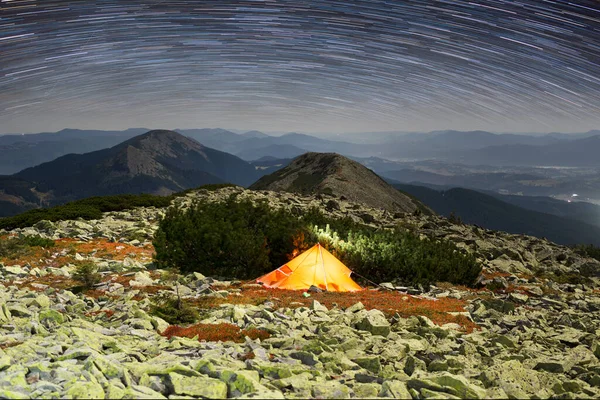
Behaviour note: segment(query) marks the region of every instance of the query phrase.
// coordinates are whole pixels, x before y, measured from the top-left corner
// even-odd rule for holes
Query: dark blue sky
[[[0,133],[58,130],[65,127],[112,129],[137,126],[174,128],[217,127],[264,130],[337,132],[390,130],[481,129],[496,131],[583,131],[600,127],[600,4],[596,1],[505,0],[411,1],[226,1],[106,1],[0,0]]]

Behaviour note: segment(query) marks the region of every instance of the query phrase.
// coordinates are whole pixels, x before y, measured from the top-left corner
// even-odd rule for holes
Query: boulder
[[[399,399],[411,399],[412,397],[405,382],[396,380],[391,380],[387,381],[384,381],[382,385],[381,390],[379,394],[380,397],[385,397]]]
[[[353,305],[349,307],[345,310],[348,313],[355,313],[364,309],[365,308],[362,302],[358,302]]]
[[[139,271],[141,272],[136,272],[134,276],[134,279],[129,281],[129,285],[132,287],[137,287],[150,286],[154,284],[154,280],[150,277],[149,272],[145,271]]]
[[[456,395],[462,398],[481,399],[486,399],[486,390],[470,382],[466,377],[459,375],[455,375],[448,373],[443,373],[443,374],[427,378],[428,380],[445,388],[452,388],[452,394]]]
[[[33,305],[35,305],[40,308],[48,308],[50,305],[50,300],[47,295],[41,294],[37,296],[36,296],[32,302]]]
[[[305,351],[296,351],[298,352],[294,352],[290,353],[290,357],[294,359],[301,361],[303,365],[304,364],[309,366],[313,366],[317,364],[319,362],[315,355],[309,352]]]
[[[55,327],[62,324],[64,321],[64,315],[59,312],[55,310],[51,309],[45,309],[39,312],[38,318],[39,322],[47,328]]]
[[[217,379],[201,376],[186,376],[175,373],[169,373],[168,378],[174,394],[215,399],[226,399],[228,388],[226,383]]]
[[[101,385],[96,382],[92,382],[76,381],[69,386],[66,392],[66,396],[73,399],[104,399],[105,395],[104,391]]]
[[[509,397],[516,398],[527,398],[534,394],[539,397],[548,397],[552,394],[550,390],[543,385],[538,372],[534,370],[524,368],[522,364],[516,360],[512,360],[497,364],[488,368],[480,374],[479,379],[485,387],[490,387],[499,386]]]
[[[381,362],[379,356],[366,356],[360,357],[352,360],[361,367],[375,374],[379,374],[381,370]]]
[[[373,399],[378,397],[378,395],[381,391],[381,385],[374,383],[358,383],[354,385],[353,390],[355,397],[361,399]]]
[[[316,311],[328,312],[328,311],[327,307],[323,306],[321,303],[316,300],[312,300],[311,306],[311,310]]]
[[[339,382],[335,381],[329,381],[321,383],[317,383],[312,386],[312,394],[314,398],[321,399],[346,399],[350,398],[350,391],[348,387]]]
[[[390,334],[391,327],[389,322],[383,313],[379,310],[374,309],[368,311],[361,321],[356,324],[356,329],[367,331],[374,335],[378,335],[386,337]]]

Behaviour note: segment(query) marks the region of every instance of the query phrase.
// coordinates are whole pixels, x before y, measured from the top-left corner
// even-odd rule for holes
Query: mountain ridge
[[[100,195],[128,193],[147,193],[163,195],[207,184],[228,182],[245,186],[255,181],[261,175],[253,166],[237,157],[205,146],[194,140],[173,131],[163,130],[153,130],[129,139],[113,147],[82,154],[67,154],[49,162],[25,169],[5,179],[6,186],[0,186],[5,201],[15,203],[14,198],[7,198],[19,193],[23,194],[23,182],[29,182],[29,192],[35,191],[44,193],[46,204],[54,205],[82,198]],[[33,207],[36,202],[23,201],[22,207]]]
[[[316,153],[312,152],[300,156],[292,160],[290,164],[269,175],[263,176],[249,188],[255,190],[267,190],[293,192],[303,194],[326,194],[394,212],[414,213],[417,209],[426,208],[410,197],[396,190],[371,170],[357,162],[335,153]]]
[[[478,191],[461,188],[456,188],[440,191],[422,186],[403,184],[394,184],[393,186],[414,196],[437,213],[448,217],[453,214],[467,224],[475,224],[488,229],[517,234],[524,234],[539,237],[545,237],[554,242],[565,245],[584,244],[593,244],[600,247],[600,227],[574,219],[536,211],[517,206],[487,194]]]

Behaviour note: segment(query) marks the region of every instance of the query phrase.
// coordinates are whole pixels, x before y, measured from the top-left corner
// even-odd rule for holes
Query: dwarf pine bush
[[[248,200],[238,200],[233,196],[221,203],[211,203],[201,199],[185,211],[172,206],[161,221],[153,243],[155,248],[155,261],[160,268],[176,268],[185,273],[196,271],[206,275],[246,279],[256,277],[286,262],[294,249],[294,237],[302,228],[297,218],[283,210],[273,210],[265,203],[254,203]]]
[[[211,203],[200,201],[187,210],[170,208],[160,223],[154,242],[156,252],[155,260],[161,268],[178,268],[183,272],[197,271],[207,275],[246,279],[255,278],[280,266],[289,260],[295,249],[306,249],[319,242],[327,248],[352,270],[359,274],[377,282],[396,280],[411,284],[445,281],[457,284],[472,285],[481,271],[481,267],[472,256],[457,248],[453,243],[425,238],[421,239],[418,235],[398,229],[394,230],[379,230],[353,222],[350,218],[337,220],[326,217],[317,209],[311,209],[302,215],[295,215],[290,211],[272,209],[265,203],[257,203],[232,197],[221,203]],[[298,243],[300,237],[305,243]]]

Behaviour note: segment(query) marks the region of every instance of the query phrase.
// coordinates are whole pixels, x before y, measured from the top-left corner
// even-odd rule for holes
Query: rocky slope
[[[418,208],[427,208],[419,202],[393,188],[372,171],[360,164],[336,153],[307,153],[296,158],[288,165],[270,175],[264,176],[249,188],[256,190],[263,190],[284,191],[302,194],[335,194],[342,198],[368,205],[375,208],[382,208],[394,212],[413,212]]]
[[[151,238],[165,209],[145,208],[105,214],[102,220],[47,222],[3,234],[41,235],[57,240],[57,246],[25,259],[2,260],[0,295],[0,397],[103,398],[226,398],[434,398],[596,398],[600,396],[600,330],[599,263],[545,240],[452,224],[439,216],[394,216],[390,212],[339,199],[227,188],[212,192],[202,191],[174,200],[176,206],[185,207],[196,198],[223,199],[233,193],[256,200],[265,199],[275,206],[302,209],[316,205],[332,216],[347,216],[380,227],[400,226],[431,237],[448,239],[476,254],[485,267],[482,279],[485,288],[477,290],[440,285],[420,294],[418,288],[398,288],[392,282],[355,295],[313,293],[308,298],[299,293],[267,291],[253,284],[221,281],[198,274],[186,276],[178,291],[201,311],[201,322],[218,328],[227,323],[244,330],[259,329],[270,337],[221,342],[206,341],[166,334],[177,330],[148,312],[151,300],[159,293],[176,289],[151,263]],[[94,291],[76,294],[71,289],[74,264],[90,261],[98,265],[104,278]],[[587,284],[557,283],[552,277],[575,273],[589,275]],[[331,199],[337,207],[325,207]]]

